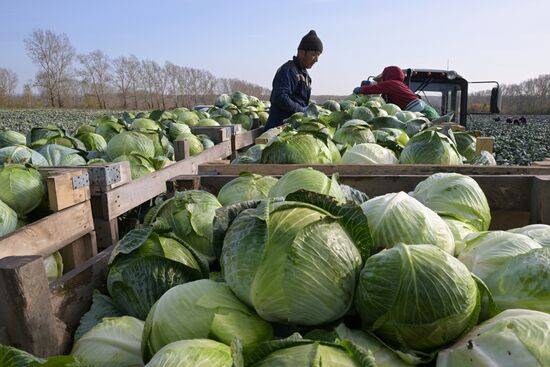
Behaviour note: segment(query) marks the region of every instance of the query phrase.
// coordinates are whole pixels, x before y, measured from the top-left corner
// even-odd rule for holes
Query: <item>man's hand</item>
[[[361,92],[361,87],[355,87],[353,91],[354,94],[360,94]]]

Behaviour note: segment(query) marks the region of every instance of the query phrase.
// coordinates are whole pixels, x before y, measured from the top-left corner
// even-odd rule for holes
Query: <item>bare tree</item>
[[[136,110],[138,108],[137,103],[137,98],[136,94],[137,88],[137,81],[140,67],[140,63],[135,55],[128,56],[130,57],[120,56],[112,61],[113,75],[113,82],[120,93],[122,97],[124,110],[128,108],[128,100],[131,92],[134,97],[135,105]]]
[[[30,82],[23,84],[23,102],[25,107],[28,108],[32,108],[33,104],[33,97],[32,86],[31,82]]]
[[[49,30],[36,29],[24,41],[27,53],[31,59],[41,69],[37,72],[35,85],[41,88],[46,92],[51,106],[56,106],[63,107],[63,102],[62,97],[66,84],[70,78],[70,68],[75,55],[75,49],[70,43],[68,37],[64,34],[56,34]]]
[[[5,68],[0,68],[0,105],[7,105],[10,98],[14,96],[17,85],[18,79],[16,73],[9,69]]]
[[[106,109],[106,94],[109,88],[109,84],[112,79],[110,61],[108,56],[100,50],[96,50],[86,54],[78,55],[77,58],[80,63],[82,68],[77,71],[78,75],[85,81],[88,83],[94,94],[97,99],[98,105],[101,108]]]

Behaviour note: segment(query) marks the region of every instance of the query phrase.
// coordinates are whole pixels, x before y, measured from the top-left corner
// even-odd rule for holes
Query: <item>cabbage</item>
[[[373,127],[375,129],[389,128],[396,129],[404,130],[405,129],[407,125],[395,117],[393,116],[379,116],[370,121],[370,123]]]
[[[464,238],[471,233],[478,232],[478,229],[473,226],[469,224],[450,217],[444,216],[440,216],[448,226],[452,232],[455,243],[455,255],[457,255],[464,249],[465,245]]]
[[[550,225],[546,224],[532,224],[522,227],[508,230],[508,232],[523,234],[538,242],[541,246],[550,247]]]
[[[107,281],[108,290],[114,301],[120,309],[125,311],[127,315],[133,316],[144,320],[152,306],[164,292],[176,285],[202,278],[207,276],[207,266],[202,264],[196,255],[185,242],[169,234],[161,235],[151,231],[150,226],[142,229],[134,229],[126,234],[117,244],[111,256]]]
[[[189,126],[182,123],[171,123],[169,126],[168,131],[168,135],[170,140],[173,141],[180,135],[184,133],[191,133]]]
[[[123,316],[114,318],[105,318],[98,324],[91,329],[79,339],[72,348],[71,355],[95,367],[125,367],[139,366],[143,365],[143,361],[141,357],[140,348],[144,324],[141,320],[128,316]]]
[[[410,111],[404,110],[406,111],[398,111],[395,115],[396,118],[403,122],[407,122],[407,121],[415,119],[417,117],[415,113]]]
[[[325,164],[334,163],[335,156],[333,151],[321,139],[306,133],[285,132],[272,138],[267,144],[262,153],[261,163],[282,164]]]
[[[189,126],[195,126],[198,124],[199,118],[196,114],[190,111],[182,111],[178,113],[177,114],[177,121],[185,124]]]
[[[336,175],[334,175],[329,179],[325,173],[309,168],[301,168],[290,171],[283,175],[270,190],[269,197],[285,197],[290,194],[299,190],[305,190],[333,197],[340,202],[345,202],[345,197],[336,179]]]
[[[86,160],[80,155],[80,151],[75,149],[56,144],[46,144],[39,148],[38,151],[46,160],[50,166],[73,166],[86,165]]]
[[[77,359],[71,356],[54,356],[47,359],[43,358],[38,358],[22,350],[10,346],[0,345],[0,366],[5,367],[28,367],[49,366],[53,367],[57,366],[84,367],[90,367],[89,365],[82,363]]]
[[[473,161],[477,154],[476,151],[476,137],[470,132],[463,131],[463,132],[459,131],[457,132],[453,132],[454,139],[455,139],[458,152],[463,156],[469,161]]]
[[[377,144],[371,143],[362,143],[364,144],[359,144],[347,149],[340,160],[339,164],[365,164],[369,165],[386,164],[395,164],[400,163],[396,157],[394,152]]]
[[[144,157],[151,158],[155,156],[155,145],[145,134],[135,131],[130,132],[123,132],[111,138],[108,142],[106,150],[109,157],[113,159],[123,155],[128,155],[131,153],[137,153],[143,155]]]
[[[239,299],[253,307],[260,316],[266,321],[305,325],[317,325],[335,320],[343,316],[351,306],[358,273],[362,263],[360,253],[354,241],[344,226],[342,216],[337,217],[314,205],[298,202],[289,201],[276,203],[264,202],[256,208],[243,210],[231,224],[225,235],[220,261],[226,282]]]
[[[388,113],[388,115],[393,116],[394,116],[398,113],[401,112],[401,108],[398,106],[392,103],[384,103],[380,108]]]
[[[17,228],[17,213],[7,205],[7,204],[0,200],[0,237],[6,236],[8,234],[15,231]]]
[[[259,121],[260,126],[264,126],[267,121],[268,117],[269,117],[269,113],[263,111],[258,113]]]
[[[346,144],[352,146],[356,144],[365,143],[374,143],[376,139],[369,127],[367,123],[362,120],[357,119],[353,119],[346,122],[335,132],[333,140],[338,143],[342,144]]]
[[[473,160],[470,163],[474,165],[481,165],[496,166],[497,164],[493,154],[487,151],[483,150],[479,153],[479,154],[475,156]]]
[[[117,162],[128,161],[130,164],[131,175],[132,179],[136,179],[143,176],[155,171],[154,165],[150,159],[140,154],[135,153],[131,153],[127,155],[123,155],[119,156],[112,160],[112,162]]]
[[[411,138],[403,150],[400,156],[400,163],[405,164],[431,164],[458,165],[462,164],[462,159],[453,142],[446,136],[438,132],[431,130],[427,130],[419,133]]]
[[[87,124],[83,124],[78,127],[75,132],[75,135],[79,140],[82,134],[83,135],[87,133],[95,133],[95,126],[92,126]]]
[[[19,217],[29,213],[38,206],[46,195],[46,186],[41,175],[36,169],[31,166],[27,166],[20,164],[12,164],[8,165],[0,166],[0,200],[6,204],[16,212]]]
[[[161,129],[160,125],[155,121],[147,118],[138,118],[134,120],[133,119],[131,126],[130,125],[131,130],[143,130],[156,131],[160,131]]]
[[[45,271],[47,276],[48,282],[51,282],[61,277],[63,273],[63,260],[58,250],[51,255],[48,256],[43,259]]]
[[[29,163],[36,166],[48,166],[48,161],[39,153],[31,149],[24,145],[17,145],[13,146],[8,146],[0,149],[0,165],[5,164],[18,163],[22,164]]]
[[[88,151],[93,151],[104,152],[107,146],[107,144],[105,140],[101,135],[94,133],[85,133],[81,135],[80,134],[79,138],[83,143]]]
[[[477,276],[484,279],[509,259],[517,255],[542,247],[536,242],[525,235],[501,231],[483,231],[468,235],[464,238],[465,246],[464,250],[459,253],[457,257],[462,262]]]
[[[230,367],[234,366],[233,361],[231,348],[224,344],[208,339],[193,339],[191,340],[182,340],[173,342],[165,346],[158,351],[145,367]]]
[[[120,133],[127,130],[127,128],[123,121],[116,118],[112,116],[103,116],[95,121],[95,133],[99,134],[99,135],[103,136],[106,141],[109,142],[111,138]]]
[[[485,279],[485,283],[491,292],[493,299],[500,310],[515,308],[519,308],[535,310],[550,313],[550,248],[540,248],[521,254],[515,256],[503,263]]]
[[[520,366],[547,367],[550,360],[550,348],[545,347],[550,345],[550,315],[542,312],[518,309],[511,309],[505,311],[477,326],[468,333],[464,335],[451,346],[439,352],[437,360],[437,367],[489,366],[512,367]]]
[[[398,244],[369,258],[361,272],[355,300],[355,306],[362,320],[364,329],[374,333],[388,344],[407,351],[431,352],[449,343],[466,331],[477,322],[480,307],[479,300],[480,294],[476,282],[467,268],[451,255],[432,245],[410,245]]]
[[[237,158],[230,163],[235,164],[260,163],[262,152],[266,145],[264,144],[255,144],[243,152],[237,152]]]
[[[381,248],[390,248],[399,243],[409,244],[432,244],[451,254],[454,254],[454,239],[451,231],[445,222],[434,212],[415,199],[403,192],[392,193],[376,197],[360,205],[368,219],[368,223],[375,245]]]
[[[210,118],[205,118],[198,121],[197,126],[220,126],[220,124],[216,121]]]
[[[237,113],[232,117],[231,122],[233,124],[237,124],[241,125],[243,129],[248,130],[252,129],[252,122],[253,122],[251,117],[244,113]]]
[[[25,145],[26,143],[26,136],[16,131],[11,130],[4,128],[4,129],[0,131],[0,149],[3,148],[10,146],[19,145]]]
[[[245,94],[239,91],[236,91],[231,97],[232,103],[238,107],[245,107],[248,105],[249,101],[248,96]]]
[[[196,155],[200,153],[204,150],[204,147],[201,141],[198,137],[191,133],[185,133],[178,135],[175,140],[177,141],[182,140],[186,140],[189,144],[189,154],[192,156]]]
[[[331,111],[340,111],[340,105],[337,101],[333,100],[328,100],[323,103],[323,108],[325,108]]]
[[[273,333],[271,325],[260,318],[237,298],[226,284],[207,279],[203,279],[173,287],[165,293],[155,304],[149,313],[145,323],[145,328],[143,333],[142,352],[145,360],[148,360],[163,347],[179,340],[208,338],[230,345],[234,338],[239,338],[245,348],[262,341],[271,339]]]
[[[351,110],[352,118],[353,119],[359,119],[364,121],[368,123],[369,122],[375,118],[375,115],[370,108],[366,107],[355,107]]]
[[[221,108],[225,105],[229,103],[231,103],[231,97],[227,94],[221,94],[215,99],[214,104],[216,106]]]
[[[448,216],[472,225],[480,231],[486,230],[490,227],[491,216],[490,209],[485,195],[475,180],[468,176],[455,173],[436,173],[419,183],[411,195],[426,206],[442,216]]]
[[[145,223],[147,225],[159,226],[161,228],[169,228],[179,237],[183,239],[196,251],[207,260],[214,261],[214,251],[212,245],[212,224],[216,209],[222,207],[215,196],[205,191],[193,190],[176,192],[174,197],[168,199],[160,202],[151,209],[146,218]]]
[[[269,196],[269,193],[272,188],[278,181],[276,178],[269,176],[264,176],[256,174],[242,173],[241,175],[225,184],[220,190],[217,197],[219,202],[224,206],[230,205],[241,201],[265,199]]]

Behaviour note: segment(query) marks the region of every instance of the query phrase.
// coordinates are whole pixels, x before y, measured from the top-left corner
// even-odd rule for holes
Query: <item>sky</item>
[[[368,75],[377,75],[387,64],[404,67],[454,70],[468,80],[495,80],[504,84],[514,84],[550,72],[550,0],[476,0],[443,1],[439,0],[400,1],[290,0],[267,1],[163,0],[131,0],[60,1],[0,0],[0,67],[11,69],[19,76],[19,93],[23,84],[32,80],[37,70],[25,51],[24,41],[34,29],[51,30],[58,34],[65,33],[79,55],[99,49],[112,58],[134,54],[141,60],[150,59],[163,65],[166,60],[179,65],[208,70],[218,78],[237,78],[269,88],[277,68],[295,55],[300,40],[310,29],[314,29],[324,44],[324,53],[310,71],[313,95],[346,95]]]

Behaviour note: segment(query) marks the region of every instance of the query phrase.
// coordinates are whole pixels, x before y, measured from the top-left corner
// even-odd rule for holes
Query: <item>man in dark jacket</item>
[[[394,66],[387,66],[382,73],[382,80],[376,84],[372,84],[367,81],[362,81],[361,86],[354,89],[354,93],[371,94],[382,94],[386,102],[395,104],[403,110],[417,112],[421,112],[431,120],[435,119],[440,117],[433,107],[427,104],[418,97],[404,82],[405,76],[401,68]]]
[[[266,123],[265,130],[281,125],[284,119],[286,119],[296,112],[303,112],[309,103],[311,92],[311,78],[307,71],[317,62],[319,57],[323,50],[323,46],[315,31],[312,30],[302,38],[298,48],[297,55],[280,67],[277,71],[273,80],[273,84],[270,99],[271,105],[267,122]]]

